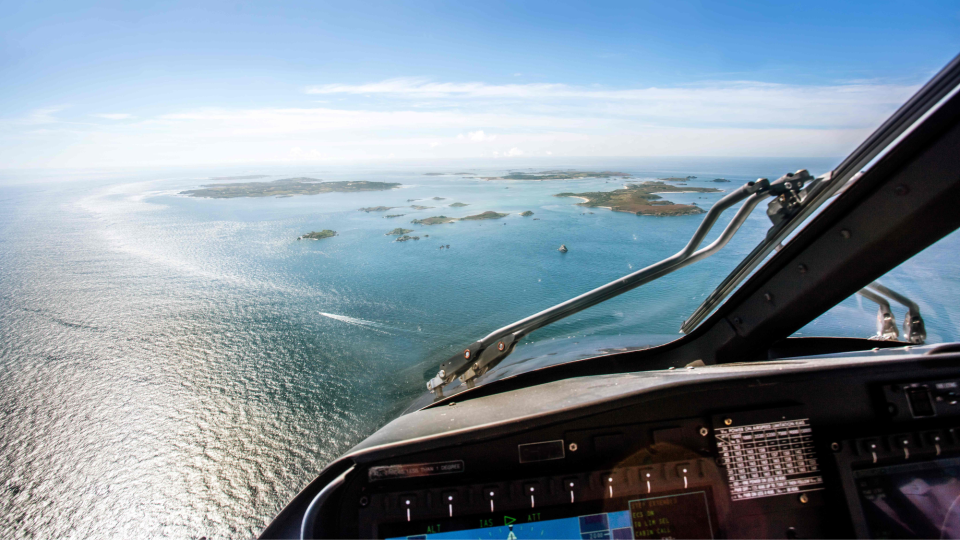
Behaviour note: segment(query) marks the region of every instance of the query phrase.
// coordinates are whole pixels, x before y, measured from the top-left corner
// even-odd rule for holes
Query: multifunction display
[[[715,428],[719,456],[727,471],[731,500],[738,501],[822,489],[823,480],[816,459],[809,419],[797,419],[738,426],[732,425]]]

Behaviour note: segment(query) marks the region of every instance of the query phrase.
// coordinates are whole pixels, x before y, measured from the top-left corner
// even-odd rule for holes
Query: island
[[[231,180],[254,180],[258,179],[267,178],[269,175],[247,175],[245,176],[238,176],[216,177],[211,177],[210,180],[226,181]]]
[[[332,237],[337,236],[337,232],[332,230],[323,230],[318,232],[311,232],[303,235],[297,238],[298,241],[304,239],[319,240]]]
[[[714,188],[678,187],[669,185],[662,182],[647,182],[639,184],[629,184],[620,189],[608,192],[566,193],[555,194],[559,197],[572,197],[584,199],[579,205],[587,207],[601,207],[610,209],[614,211],[633,213],[637,215],[666,216],[676,216],[698,214],[705,213],[702,209],[695,205],[676,204],[670,201],[664,200],[656,193],[673,192],[683,192],[714,193],[723,191]]]
[[[729,180],[722,178],[717,178],[711,181],[719,183],[731,182]]]
[[[417,240],[421,239],[417,236],[412,236],[404,235],[399,237],[394,241],[399,242],[403,242],[411,240]]]
[[[441,200],[445,200],[445,198],[436,196],[431,199],[436,200],[438,201]]]
[[[659,178],[658,180],[662,181],[677,182],[684,182],[697,177],[693,176],[688,176],[686,177],[677,177]]]
[[[416,219],[411,221],[412,224],[419,225],[433,225],[437,224],[452,223],[458,220],[455,218],[447,217],[442,215],[440,216],[430,217],[423,219]]]
[[[422,210],[435,208],[433,207],[417,205],[413,205],[410,207],[416,210]]]
[[[267,197],[290,195],[313,195],[332,192],[347,192],[382,191],[401,187],[400,183],[393,183],[362,181],[347,181],[327,182],[317,179],[301,177],[284,179],[268,182],[253,182],[203,185],[201,189],[184,191],[179,194],[194,197],[213,198]]]
[[[397,207],[375,206],[377,207],[371,207],[361,208],[357,210],[369,213],[370,212],[380,212],[389,210]]]
[[[467,204],[459,202],[456,202],[449,205],[447,205],[451,207],[458,208],[468,206],[470,205],[468,204]]]
[[[510,214],[504,213],[499,213],[491,211],[487,211],[480,214],[460,218],[461,221],[479,220],[500,219],[509,215]]]
[[[413,230],[409,229],[399,228],[395,228],[395,229],[387,233],[386,234],[386,235],[391,236],[396,236],[405,235],[411,232],[413,232]]]
[[[405,215],[406,214],[394,214],[392,215],[385,215],[384,218],[392,218],[401,217]]]
[[[521,213],[520,212],[520,216],[526,217],[534,215],[534,213],[533,212],[528,210]]]
[[[466,176],[474,176],[475,174],[476,173],[464,172],[460,172],[456,173],[452,173],[455,175]]]
[[[428,172],[423,174],[426,176],[441,176],[446,175],[449,173],[435,172]]]
[[[483,180],[533,180],[537,181],[550,180],[561,180],[591,178],[607,178],[616,177],[629,178],[631,174],[622,172],[610,171],[603,171],[599,172],[568,170],[566,171],[554,170],[529,173],[513,172],[501,177],[484,177]]]

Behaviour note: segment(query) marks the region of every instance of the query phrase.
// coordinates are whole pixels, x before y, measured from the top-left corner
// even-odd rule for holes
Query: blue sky
[[[955,2],[485,2],[224,2],[154,3],[0,2],[0,168],[129,166],[461,158],[490,159],[655,155],[836,156],[846,153],[960,50],[960,5]]]

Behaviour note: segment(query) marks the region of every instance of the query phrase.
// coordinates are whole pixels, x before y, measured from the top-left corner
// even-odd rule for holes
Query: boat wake
[[[322,316],[342,322],[367,328],[374,331],[386,334],[392,333],[386,330],[397,331],[403,331],[402,329],[396,328],[372,321],[357,318],[348,316],[322,312],[317,312]]]

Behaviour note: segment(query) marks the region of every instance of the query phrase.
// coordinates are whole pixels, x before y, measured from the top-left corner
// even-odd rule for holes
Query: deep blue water
[[[579,207],[576,199],[552,197],[554,193],[613,190],[624,182],[613,179],[542,182],[491,182],[456,176],[424,176],[430,171],[502,174],[507,170],[451,163],[400,167],[275,167],[87,173],[6,174],[0,193],[0,537],[103,536],[249,537],[255,535],[321,468],[391,418],[424,389],[424,375],[451,354],[490,331],[652,263],[681,249],[700,221],[700,216],[657,218]],[[727,248],[712,258],[533,334],[529,342],[640,334],[662,343],[677,337],[680,324],[764,234],[770,223],[759,208]],[[827,159],[678,159],[553,163],[535,167],[620,170],[645,178],[695,175],[688,185],[729,189],[760,176],[774,178],[805,166],[818,175],[837,163]],[[399,182],[403,188],[385,192],[337,193],[287,198],[210,200],[176,195],[216,177],[239,174]],[[915,296],[925,311],[932,340],[956,340],[958,309],[941,293],[955,289],[957,237],[925,253],[923,264],[892,276],[888,285]],[[873,332],[873,308],[852,298],[802,333],[867,336]],[[459,217],[489,210],[511,213],[506,219],[417,227],[408,221],[437,214]],[[708,207],[723,194],[669,194],[668,200]],[[432,210],[394,209],[405,217],[389,219],[358,207],[432,205]],[[422,240],[398,243],[384,233],[398,226],[415,229]],[[299,234],[328,228],[340,235],[320,241],[296,241]],[[455,201],[471,205],[457,209],[444,206]]]

